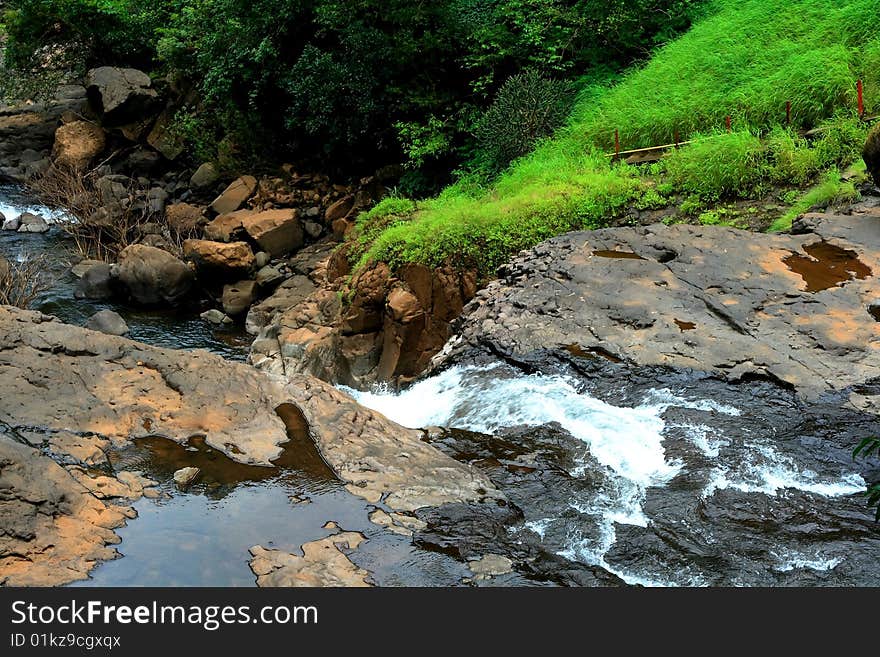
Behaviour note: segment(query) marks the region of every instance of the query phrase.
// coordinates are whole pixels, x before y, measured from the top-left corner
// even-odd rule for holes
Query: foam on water
[[[687,408],[711,415],[740,416],[741,410],[709,399],[687,399],[668,389],[649,390],[637,406],[620,408],[595,398],[579,389],[576,379],[558,375],[516,375],[503,365],[484,367],[454,367],[398,393],[381,390],[363,392],[347,389],[359,402],[408,427],[442,426],[490,434],[514,426],[541,426],[555,421],[589,447],[589,453],[570,472],[581,477],[597,460],[604,468],[612,485],[603,486],[588,499],[570,499],[569,507],[585,517],[585,529],[571,524],[561,556],[601,566],[632,584],[669,585],[680,583],[618,570],[605,562],[605,555],[616,540],[615,524],[646,526],[651,522],[642,511],[647,487],[664,486],[684,468],[683,463],[668,459],[663,446],[665,429],[673,427],[684,430],[684,437],[713,462],[710,479],[702,495],[707,496],[720,489],[733,488],[747,492],[775,495],[779,489],[792,488],[824,496],[843,496],[865,490],[865,482],[859,475],[842,473],[836,480],[799,467],[792,459],[778,452],[765,438],[754,438],[744,431],[738,436],[728,436],[702,422],[667,426],[663,414],[671,407]],[[554,517],[527,522],[524,527],[543,538]],[[734,458],[728,448],[735,437],[737,448]],[[685,583],[699,584],[698,574]]]

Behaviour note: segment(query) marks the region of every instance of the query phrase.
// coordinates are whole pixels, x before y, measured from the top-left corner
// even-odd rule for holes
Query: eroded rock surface
[[[541,351],[564,351],[642,365],[657,365],[705,371],[732,382],[764,377],[795,389],[806,398],[814,398],[828,389],[841,390],[874,377],[880,369],[880,325],[869,311],[878,298],[876,276],[880,274],[880,211],[875,207],[863,207],[847,216],[808,215],[800,224],[801,235],[763,235],[722,227],[682,225],[608,229],[562,235],[521,254],[464,310],[459,339],[434,361],[438,367],[471,350],[519,358]]]

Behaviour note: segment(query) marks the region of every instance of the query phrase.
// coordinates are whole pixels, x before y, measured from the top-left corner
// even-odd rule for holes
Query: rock
[[[203,220],[204,209],[202,207],[182,202],[166,205],[165,212],[167,226],[176,234],[182,236],[188,236],[193,234],[201,224]]]
[[[116,276],[125,287],[134,300],[143,305],[175,304],[188,294],[192,287],[194,278],[193,271],[182,261],[166,251],[157,248],[139,244],[135,244],[127,247],[120,252]]]
[[[81,279],[89,269],[97,265],[105,264],[102,261],[89,259],[83,259],[71,268],[71,272],[76,278]]]
[[[86,89],[90,102],[101,111],[104,124],[108,126],[121,126],[136,121],[141,121],[155,111],[159,95],[152,87],[152,82],[147,74],[135,69],[104,66],[90,70],[86,77]]]
[[[880,233],[874,231],[876,216],[854,213],[850,215],[805,215],[805,233],[797,235],[762,235],[725,227],[680,225],[605,229],[559,236],[519,255],[462,315],[460,340],[434,364],[439,368],[470,350],[523,360],[536,353],[582,354],[581,361],[596,358],[639,365],[695,369],[726,381],[772,380],[792,389],[806,399],[814,399],[830,390],[841,391],[874,377],[880,366],[880,325],[866,310],[876,297],[876,276],[880,271]]]
[[[166,203],[170,195],[161,187],[152,187],[147,193],[147,201],[148,209],[151,214],[159,215],[164,213],[166,208]]]
[[[233,324],[233,320],[228,316],[219,310],[215,309],[210,309],[200,314],[200,317],[209,323],[218,326]]]
[[[211,209],[218,215],[227,214],[238,210],[242,208],[247,200],[253,195],[257,187],[257,180],[252,176],[242,176],[230,184],[211,204]]]
[[[129,176],[150,178],[158,168],[161,162],[161,156],[157,153],[144,147],[137,147],[131,153],[130,152],[118,166],[118,170]]]
[[[200,190],[205,190],[214,186],[219,181],[219,173],[216,166],[212,163],[208,162],[200,165],[193,174],[190,180],[190,184],[193,189]]]
[[[114,282],[109,264],[98,262],[85,269],[76,285],[74,292],[75,299],[107,300],[112,298],[115,294]]]
[[[223,308],[227,315],[234,316],[239,315],[247,311],[257,297],[257,285],[256,281],[250,280],[244,280],[233,284],[228,284],[223,286],[222,301]]]
[[[85,324],[86,328],[92,330],[101,332],[110,335],[120,336],[128,333],[129,328],[123,318],[116,312],[109,310],[102,310],[89,317]]]
[[[267,252],[261,251],[255,254],[255,263],[258,268],[262,268],[269,264],[271,257]]]
[[[15,441],[7,433],[0,433],[0,515],[0,586],[56,586],[87,578],[90,570],[99,562],[116,558],[119,554],[110,546],[121,541],[112,530],[125,524],[126,511],[124,507],[104,503],[91,494],[64,469],[38,450]]]
[[[68,435],[78,450],[86,448],[78,441],[95,439],[107,446],[125,447],[134,439],[160,435],[186,446],[191,436],[203,436],[206,444],[237,462],[266,466],[279,457],[292,432],[305,430],[323,459],[354,495],[377,502],[380,498],[391,513],[406,514],[438,504],[460,502],[493,509],[504,503],[503,497],[482,473],[445,455],[422,440],[423,432],[402,428],[325,383],[301,374],[286,378],[268,376],[245,364],[227,361],[204,350],[180,351],[158,348],[64,324],[43,314],[2,306],[0,310],[0,351],[3,355],[3,375],[0,379],[0,431],[27,432],[38,445],[48,436]],[[78,484],[72,475],[38,451],[0,436],[0,583],[60,583],[83,577],[99,561],[116,555],[103,547],[118,538],[102,528],[119,526],[125,518],[121,507],[106,506],[83,488],[86,484],[102,494],[136,495],[143,482],[133,477],[118,478],[120,489],[109,478]]]
[[[489,579],[495,576],[502,575],[509,573],[513,570],[513,563],[509,558],[502,555],[492,554],[486,554],[478,560],[473,560],[468,563],[468,568],[473,572],[477,579]]]
[[[305,543],[302,547],[303,555],[290,554],[277,550],[269,550],[259,546],[250,547],[252,558],[250,562],[251,569],[257,577],[257,586],[262,587],[369,587],[369,573],[365,570],[357,567],[340,549],[354,550],[367,539],[359,532],[340,532],[323,539]]]
[[[319,224],[313,221],[304,221],[303,226],[305,231],[311,238],[317,239],[321,235],[323,231],[323,227]]]
[[[350,195],[337,201],[328,207],[325,212],[325,221],[328,225],[332,225],[335,221],[343,219],[350,213],[354,206],[354,196]]]
[[[184,258],[194,262],[199,270],[213,270],[218,271],[224,275],[232,275],[245,273],[254,265],[254,256],[248,244],[241,242],[228,243],[203,240],[188,239],[184,242],[183,247]]]
[[[14,231],[18,230],[21,224],[20,220],[18,216],[9,218],[7,218],[0,216],[0,221],[2,221],[2,230]]]
[[[243,218],[253,213],[249,210],[240,210],[235,212],[218,216],[205,226],[204,230],[204,234],[207,239],[218,241],[228,242],[237,239],[237,235],[243,232]]]
[[[284,275],[275,268],[267,265],[258,270],[256,274],[256,282],[262,287],[270,287],[285,279]]]
[[[176,486],[181,490],[185,490],[191,486],[199,476],[201,472],[200,468],[196,467],[184,467],[174,472],[173,477]]]
[[[868,172],[873,178],[875,185],[880,186],[880,125],[875,125],[869,132],[863,148],[862,155]]]
[[[172,108],[166,108],[159,116],[146,138],[148,144],[168,160],[174,161],[182,154],[185,149],[185,144],[183,138],[169,128],[173,122],[175,110]]]
[[[387,306],[394,320],[401,323],[407,323],[424,313],[418,299],[411,292],[397,286],[389,295],[387,299]]]
[[[130,196],[129,190],[132,185],[132,180],[126,176],[113,174],[102,176],[95,181],[95,186],[105,204],[127,200]]]
[[[49,226],[46,220],[41,216],[26,212],[18,217],[19,226],[16,232],[23,233],[44,233],[49,231]]]
[[[242,225],[246,234],[257,243],[261,249],[269,253],[273,257],[280,257],[300,248],[303,243],[303,230],[299,220],[297,211],[290,209],[281,209],[247,214],[242,217]]]
[[[106,136],[101,126],[85,121],[74,121],[60,126],[55,133],[55,139],[52,156],[56,165],[78,171],[84,171],[91,163],[106,147]]]

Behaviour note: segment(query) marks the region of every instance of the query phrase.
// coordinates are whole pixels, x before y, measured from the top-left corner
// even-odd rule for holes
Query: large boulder
[[[93,123],[85,121],[73,121],[60,126],[55,133],[55,140],[52,155],[56,165],[78,171],[84,171],[91,163],[104,149],[106,145],[106,135],[101,127]]]
[[[121,126],[142,120],[154,112],[158,103],[158,94],[152,87],[152,82],[147,74],[136,69],[105,66],[90,70],[86,77],[86,86],[89,99],[95,108],[101,111],[104,124],[108,126]]]
[[[212,203],[210,207],[217,215],[227,214],[241,209],[245,203],[254,193],[257,187],[257,180],[252,176],[247,175],[239,178],[232,182]]]
[[[127,247],[120,252],[116,272],[117,277],[135,301],[144,305],[175,304],[188,294],[193,285],[194,273],[187,264],[168,252],[158,248],[141,244],[136,244]]]
[[[242,219],[242,225],[247,235],[257,243],[263,251],[267,252],[273,257],[280,257],[299,249],[303,244],[303,229],[300,223],[297,210],[293,209],[279,209],[247,214]]]
[[[96,263],[84,270],[77,283],[74,292],[74,298],[79,299],[106,300],[114,297],[114,281],[111,272],[111,267],[105,263]]]
[[[243,242],[236,242],[228,243],[205,240],[189,239],[184,242],[183,247],[184,258],[195,263],[198,269],[219,271],[221,273],[236,273],[240,274],[250,269],[254,263],[254,256],[249,246]]]
[[[880,124],[876,124],[871,130],[868,135],[863,148],[863,158],[865,162],[867,170],[873,178],[875,184],[880,185]]]

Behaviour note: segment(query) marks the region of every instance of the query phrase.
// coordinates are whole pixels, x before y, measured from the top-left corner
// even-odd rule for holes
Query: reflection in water
[[[806,281],[806,292],[816,292],[831,288],[854,279],[864,279],[872,275],[871,269],[859,260],[855,251],[843,249],[827,242],[823,241],[804,246],[804,250],[809,257],[793,253],[782,261],[793,271],[799,274]]]

